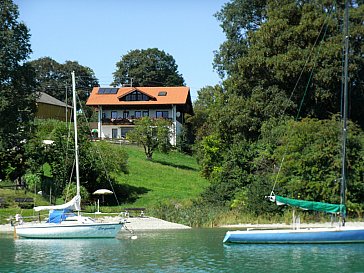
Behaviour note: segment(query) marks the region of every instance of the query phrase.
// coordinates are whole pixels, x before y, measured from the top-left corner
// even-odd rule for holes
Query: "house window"
[[[135,111],[135,118],[141,118],[141,111]]]
[[[168,111],[156,111],[156,117],[159,118],[168,118]]]
[[[123,114],[123,118],[129,118],[129,111],[124,111]]]
[[[158,94],[158,96],[167,96],[167,92],[165,91],[160,91]]]
[[[148,101],[151,99],[148,96],[143,93],[138,91],[135,91],[127,95],[122,98],[121,99],[121,100],[126,101]]]
[[[143,111],[142,116],[144,117],[148,117],[149,115],[149,111]]]
[[[131,129],[132,128],[121,128],[121,137],[124,138],[125,138],[127,134]]]
[[[116,119],[117,117],[117,111],[111,111],[111,119]]]
[[[105,119],[106,117],[106,113],[104,111],[102,114],[102,119]]]
[[[116,128],[117,129],[112,129],[112,138],[118,138],[118,129]]]

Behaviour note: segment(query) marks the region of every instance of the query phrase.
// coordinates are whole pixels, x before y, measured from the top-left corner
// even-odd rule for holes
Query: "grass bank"
[[[120,203],[121,207],[101,207],[101,211],[106,212],[119,212],[124,207],[143,207],[147,208],[147,213],[155,214],[156,209],[162,204],[175,204],[183,205],[191,203],[191,200],[197,198],[208,184],[208,181],[202,178],[199,173],[199,167],[194,157],[183,154],[173,151],[167,154],[155,152],[151,161],[146,160],[143,148],[132,145],[123,145],[128,154],[128,162],[129,174],[121,174],[117,176],[118,183],[123,184],[133,197],[134,202]],[[0,189],[0,197],[6,197],[8,209],[0,208],[0,222],[4,224],[4,220],[17,213],[21,213],[24,215],[33,215],[33,211],[19,208],[12,200],[17,197],[31,197],[35,199],[37,205],[47,205],[48,201],[37,195],[35,195],[29,192],[25,194],[23,191],[5,190]],[[89,211],[93,211],[95,207],[92,206],[85,208]]]
[[[200,176],[199,172],[199,168],[195,158],[190,156],[179,153],[174,151],[166,154],[155,152],[151,161],[145,159],[144,150],[140,147],[129,145],[124,146],[129,156],[128,160],[129,174],[122,174],[118,176],[118,182],[127,185],[130,190],[134,192],[136,201],[124,205],[128,206],[152,208],[160,205],[161,203],[173,201],[176,203],[186,203],[193,199],[197,198],[208,184],[208,181]]]
[[[249,215],[237,210],[230,210],[226,206],[214,207],[198,204],[192,204],[192,200],[197,199],[200,195],[204,188],[208,186],[208,181],[202,178],[199,173],[199,167],[194,157],[189,156],[176,152],[171,152],[167,154],[155,152],[151,161],[146,160],[144,152],[141,147],[130,145],[123,145],[128,154],[128,158],[129,174],[121,174],[117,176],[117,181],[126,186],[124,187],[130,191],[134,198],[134,202],[125,202],[120,204],[120,207],[101,207],[101,211],[105,213],[119,213],[126,207],[144,207],[147,209],[146,214],[169,221],[183,224],[194,227],[211,227],[232,224],[244,223],[259,224],[284,223],[290,223],[292,219],[291,213],[289,209],[285,215]],[[29,197],[34,198],[36,205],[47,205],[48,201],[40,196],[23,190],[0,189],[0,197],[5,199],[7,203],[7,208],[0,208],[0,224],[8,223],[7,219],[11,216],[19,213],[25,216],[35,216],[33,209],[22,209],[13,201],[17,197]],[[304,213],[301,216],[301,222],[314,222],[329,221],[327,215]],[[93,206],[85,207],[87,212],[95,212],[95,207]],[[347,219],[355,221],[363,219]]]

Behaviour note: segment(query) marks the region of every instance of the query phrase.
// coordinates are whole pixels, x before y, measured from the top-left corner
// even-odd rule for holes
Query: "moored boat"
[[[298,244],[317,243],[321,244],[330,243],[360,243],[364,242],[364,229],[361,227],[335,227],[331,228],[314,228],[296,229],[258,230],[236,231],[228,231],[225,236],[223,242],[225,243],[260,244]]]
[[[49,217],[46,223],[22,223],[14,227],[16,235],[21,238],[39,238],[58,239],[81,238],[114,238],[124,225],[125,221],[121,218],[120,221],[110,222],[96,222],[93,218],[82,216],[80,212],[81,208],[80,181],[79,174],[77,129],[76,106],[75,75],[72,71],[73,97],[73,101],[75,150],[76,184],[77,192],[75,197],[70,201],[61,205],[33,207],[36,212],[44,210],[49,210]]]
[[[345,5],[345,55],[344,78],[343,115],[342,129],[341,178],[340,204],[331,204],[323,202],[317,202],[293,199],[275,195],[273,191],[267,198],[278,205],[287,205],[307,210],[319,211],[339,216],[341,220],[336,227],[328,228],[309,228],[303,229],[296,227],[289,229],[255,230],[250,229],[242,231],[228,231],[223,240],[224,243],[240,243],[244,244],[271,243],[273,244],[278,243],[282,244],[307,243],[364,243],[364,227],[347,227],[345,222],[346,216],[346,180],[347,176],[346,171],[346,152],[348,101],[348,56],[349,52],[348,48],[349,44],[348,41],[349,37],[348,32],[348,0]]]

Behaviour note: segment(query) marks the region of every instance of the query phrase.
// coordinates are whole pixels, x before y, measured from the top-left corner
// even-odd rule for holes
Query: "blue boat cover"
[[[65,210],[54,210],[50,212],[48,221],[46,222],[49,223],[60,223],[68,217],[71,216],[75,216],[75,215],[72,211],[68,209],[63,209]]]

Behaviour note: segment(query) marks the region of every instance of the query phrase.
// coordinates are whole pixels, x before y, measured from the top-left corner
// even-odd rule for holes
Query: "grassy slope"
[[[157,152],[153,155],[153,160],[149,161],[145,159],[144,150],[140,147],[129,145],[124,146],[129,156],[128,162],[129,170],[129,174],[121,174],[118,178],[119,183],[124,183],[137,188],[145,188],[147,193],[139,195],[135,203],[121,204],[125,207],[142,207],[151,208],[161,203],[168,201],[174,201],[177,203],[182,203],[187,202],[199,196],[199,195],[208,184],[208,182],[200,176],[197,164],[195,158],[176,152],[172,152],[168,154],[164,154]],[[21,209],[12,201],[16,197],[34,197],[37,201],[37,205],[45,205],[48,203],[44,200],[39,200],[40,197],[29,192],[25,195],[24,191],[18,190],[17,191],[0,189],[0,197],[5,198],[8,202],[9,208],[0,208],[0,224],[6,223],[5,219],[20,212],[23,216],[29,216],[34,214],[33,209]],[[114,210],[114,208],[109,209]]]
[[[208,184],[207,180],[203,179],[199,174],[198,166],[196,162],[195,158],[175,152],[164,154],[157,152],[154,153],[152,161],[146,161],[144,151],[141,147],[131,146],[127,145],[125,148],[129,156],[128,164],[129,168],[129,174],[119,176],[119,182],[127,184],[136,187],[142,187],[147,189],[147,193],[140,195],[139,199],[134,204],[127,204],[128,206],[143,207],[152,207],[162,202],[174,200],[177,202],[186,202],[198,196]]]

